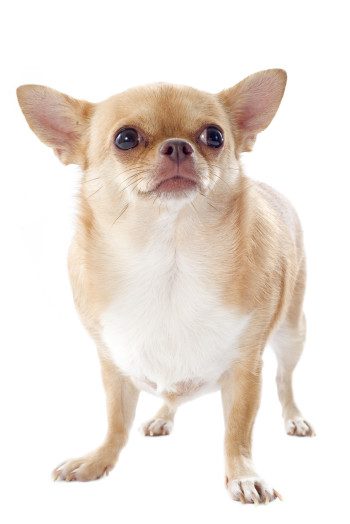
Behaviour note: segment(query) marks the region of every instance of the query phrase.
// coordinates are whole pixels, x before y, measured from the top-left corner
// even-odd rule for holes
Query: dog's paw
[[[173,422],[169,420],[160,418],[156,419],[153,419],[143,424],[140,429],[141,433],[146,436],[165,436],[170,434],[172,430],[173,426]]]
[[[96,480],[108,474],[115,464],[115,459],[103,450],[98,450],[80,458],[69,460],[56,467],[52,473],[53,479],[55,480],[70,481],[87,481]]]
[[[285,425],[287,434],[293,436],[298,436],[302,437],[306,436],[311,437],[316,435],[310,423],[305,420],[301,417],[295,417],[297,418],[287,420]]]
[[[230,495],[235,501],[239,501],[243,503],[266,504],[277,498],[282,499],[281,495],[275,490],[271,488],[261,479],[257,477],[247,477],[243,478],[232,479],[227,482],[227,488]]]

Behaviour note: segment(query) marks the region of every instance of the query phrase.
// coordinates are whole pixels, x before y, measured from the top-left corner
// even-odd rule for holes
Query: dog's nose
[[[167,156],[173,161],[178,163],[191,156],[194,151],[192,147],[188,142],[181,140],[168,140],[162,144],[160,150],[160,154]]]

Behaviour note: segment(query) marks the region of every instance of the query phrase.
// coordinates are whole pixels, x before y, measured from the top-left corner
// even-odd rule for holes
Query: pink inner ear
[[[248,132],[252,132],[256,133],[268,126],[276,111],[280,101],[283,91],[279,76],[275,76],[252,77],[247,83],[242,85],[238,95],[237,108],[237,115],[236,120],[240,128]]]
[[[47,88],[39,88],[31,92],[27,98],[26,103],[27,114],[29,115],[35,130],[40,131],[41,138],[52,146],[65,149],[78,135],[76,127],[76,117],[74,114],[74,109],[67,96]]]
[[[17,88],[17,94],[20,105],[27,120],[31,128],[44,143],[53,148],[55,152],[63,163],[67,164],[72,163],[80,164],[83,160],[83,135],[86,128],[87,121],[92,111],[93,105],[86,102],[77,100],[57,91],[47,87],[38,85],[24,85]]]
[[[266,113],[269,109],[269,107],[273,102],[273,97],[266,96],[266,94],[257,92],[255,93],[249,93],[249,97],[245,101],[244,105],[240,108],[238,117],[237,122],[240,128],[249,131],[257,131],[260,127],[265,127]]]
[[[46,133],[47,139],[55,145],[55,146],[64,147],[77,138],[77,134],[73,129],[72,120],[63,114],[57,112],[56,107],[55,109],[43,106],[36,108],[36,114],[33,115],[41,129]]]

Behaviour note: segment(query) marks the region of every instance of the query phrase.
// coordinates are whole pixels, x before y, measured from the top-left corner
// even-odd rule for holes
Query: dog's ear
[[[286,72],[281,69],[271,69],[256,73],[246,78],[234,86],[219,93],[219,97],[230,117],[231,123],[236,141],[236,148],[238,153],[245,151],[251,151],[255,141],[257,133],[261,132],[269,125],[275,114],[278,108],[282,98],[286,84],[287,76]]]
[[[93,111],[93,104],[72,98],[68,96],[50,88],[38,85],[22,85],[17,90],[17,95],[19,103],[28,123],[31,128],[43,142],[52,148],[61,161],[65,164],[73,164],[84,165],[85,161],[85,152],[87,141],[87,131],[90,118]]]

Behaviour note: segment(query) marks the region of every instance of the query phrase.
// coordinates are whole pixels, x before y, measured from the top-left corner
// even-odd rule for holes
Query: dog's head
[[[31,128],[43,142],[52,147],[63,163],[80,165],[85,172],[97,176],[117,194],[121,192],[128,201],[151,199],[186,201],[191,200],[198,192],[206,194],[219,184],[233,184],[238,178],[239,167],[238,159],[241,152],[251,150],[257,134],[268,126],[277,110],[285,89],[286,73],[279,69],[272,69],[251,75],[235,86],[216,94],[205,93],[188,87],[160,84],[131,89],[98,104],[77,100],[46,87],[33,85],[25,85],[18,88],[17,92],[20,105]]]

